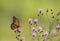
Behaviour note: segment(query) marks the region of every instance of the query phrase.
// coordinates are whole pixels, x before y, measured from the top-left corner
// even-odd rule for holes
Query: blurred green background
[[[60,11],[60,0],[0,0],[0,41],[18,41],[15,39],[15,35],[14,32],[10,29],[10,25],[12,22],[12,16],[15,16],[19,19],[21,26],[22,31],[21,35],[22,33],[21,37],[25,37],[26,39],[26,41],[33,41],[30,33],[31,32],[32,32],[30,28],[29,29],[28,19],[30,18],[34,19],[39,17],[37,17],[38,11],[38,9],[41,8],[45,11],[43,12],[46,13],[46,10],[47,8],[50,9],[52,8],[54,12],[54,15],[56,15],[56,13]],[[42,22],[41,22],[37,25],[44,27],[44,26],[48,28],[45,28],[45,30],[48,30],[49,24],[47,24],[48,22],[48,20],[45,14],[42,18]],[[52,40],[50,41],[60,41],[59,38],[60,40],[60,32],[57,36],[52,38],[51,36],[51,38]],[[38,41],[36,39],[34,41]],[[42,39],[40,40],[42,41]],[[49,12],[50,14],[50,11]],[[49,16],[50,16],[50,15],[49,14]],[[60,21],[59,20],[59,22],[60,22]],[[49,41],[49,40],[48,39],[48,41]]]

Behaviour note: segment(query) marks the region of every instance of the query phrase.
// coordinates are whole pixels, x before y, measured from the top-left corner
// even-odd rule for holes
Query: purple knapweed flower
[[[56,29],[60,29],[60,25],[59,24],[56,28]]]
[[[36,31],[36,28],[34,27],[31,29],[34,31]]]
[[[42,32],[43,31],[41,26],[40,28],[39,26],[38,31],[38,32]]]
[[[32,25],[32,18],[29,18],[28,22],[30,22],[28,23]]]
[[[39,8],[41,9],[38,9],[38,13],[43,13],[43,9]]]
[[[56,26],[57,31],[59,31],[60,27],[60,25]]]
[[[25,41],[25,38],[23,36],[21,41]]]
[[[32,37],[36,37],[36,33],[34,31],[32,34]]]
[[[34,19],[34,24],[37,24],[38,23],[38,19]]]
[[[18,31],[20,34],[21,30],[19,26],[17,29],[17,33]]]
[[[55,35],[53,36],[57,35],[57,30],[52,30],[52,35]]]
[[[48,32],[44,32],[44,36],[48,36]]]

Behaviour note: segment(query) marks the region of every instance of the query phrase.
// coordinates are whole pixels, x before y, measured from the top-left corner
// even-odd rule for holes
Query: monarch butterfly
[[[14,15],[13,17],[13,21],[11,25],[11,29],[13,30],[19,27],[20,26],[19,21]]]
[[[11,25],[11,29],[14,30],[15,34],[16,34],[16,39],[20,40],[19,36],[20,37],[20,32],[21,32],[21,29],[19,28],[20,27],[19,20],[15,16],[13,16],[13,21]],[[17,33],[17,34],[16,33]]]

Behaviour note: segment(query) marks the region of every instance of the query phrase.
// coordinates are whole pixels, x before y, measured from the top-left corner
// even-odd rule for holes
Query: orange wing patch
[[[14,23],[17,27],[19,26],[19,22],[17,18]]]

